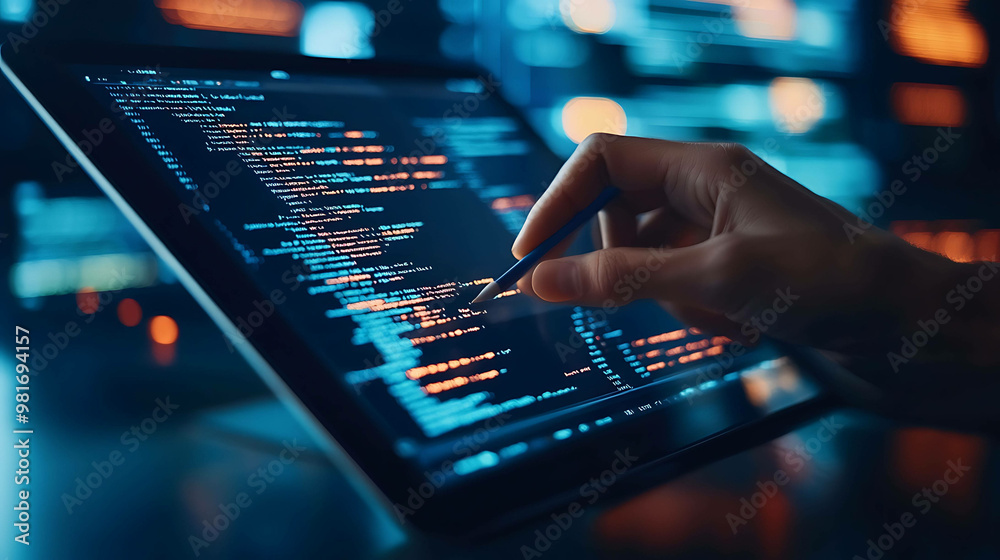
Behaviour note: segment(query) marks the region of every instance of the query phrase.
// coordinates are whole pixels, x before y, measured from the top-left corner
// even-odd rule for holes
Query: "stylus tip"
[[[471,304],[474,304],[490,300],[496,297],[501,291],[500,287],[494,282],[489,283],[471,302]]]

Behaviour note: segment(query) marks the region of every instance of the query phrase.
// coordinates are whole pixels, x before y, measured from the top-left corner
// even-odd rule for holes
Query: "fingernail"
[[[579,298],[582,294],[582,287],[580,271],[578,265],[574,262],[570,260],[556,260],[549,263],[546,268],[548,269],[547,273],[553,277],[553,283],[555,288],[562,294],[568,298]]]

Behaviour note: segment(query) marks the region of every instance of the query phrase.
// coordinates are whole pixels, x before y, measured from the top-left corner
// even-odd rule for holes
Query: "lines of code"
[[[469,94],[445,91],[396,93],[367,84],[350,87],[282,89],[250,81],[141,78],[131,82],[114,77],[88,80],[112,97],[189,202],[186,213],[213,226],[264,289],[291,275],[299,288],[280,309],[319,352],[346,358],[356,366],[342,373],[343,381],[372,402],[384,403],[386,394],[405,415],[406,423],[381,404],[376,412],[393,421],[402,436],[431,439],[505,413],[522,418],[588,402],[647,384],[682,367],[720,354],[728,340],[681,327],[663,312],[635,305],[617,312],[541,304],[512,289],[486,305],[469,306],[470,298],[512,263],[509,245],[553,168],[532,165],[533,140],[514,119],[485,104],[475,113],[457,119],[447,112]]]

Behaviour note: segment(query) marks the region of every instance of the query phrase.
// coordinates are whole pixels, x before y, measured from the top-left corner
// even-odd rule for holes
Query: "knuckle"
[[[601,250],[596,252],[596,262],[592,272],[592,283],[591,287],[593,292],[599,294],[604,294],[611,293],[619,280],[624,262],[619,253],[612,250]]]
[[[719,186],[727,192],[738,190],[745,182],[745,170],[748,166],[748,162],[754,161],[752,152],[742,144],[730,143],[717,143],[713,144],[706,144],[702,157],[703,165],[701,169],[707,180],[712,186]]]
[[[615,135],[601,132],[596,132],[588,135],[580,144],[579,148],[585,152],[590,153],[598,153],[604,150],[609,143],[613,141]]]
[[[709,154],[708,158],[711,162],[713,167],[721,172],[728,171],[734,167],[738,169],[749,159],[754,157],[752,153],[746,146],[736,143],[718,143],[709,145]]]
[[[720,150],[721,165],[716,168],[718,174],[716,183],[721,186],[722,191],[720,196],[737,195],[742,191],[748,189],[758,190],[762,182],[753,180],[762,170],[766,169],[766,164],[748,148],[741,144],[725,144]]]
[[[745,161],[754,157],[753,154],[745,145],[737,143],[729,143],[724,145],[724,149],[729,163],[734,164],[738,166]]]

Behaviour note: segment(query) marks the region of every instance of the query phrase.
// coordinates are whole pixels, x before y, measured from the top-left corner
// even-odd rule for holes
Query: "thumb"
[[[716,237],[694,246],[675,249],[622,247],[599,250],[586,254],[543,261],[534,270],[530,280],[532,289],[539,298],[553,302],[566,302],[594,306],[621,306],[637,299],[649,298],[683,303],[714,310],[720,306],[719,296],[726,278],[711,269],[719,268],[720,252],[715,250]]]

